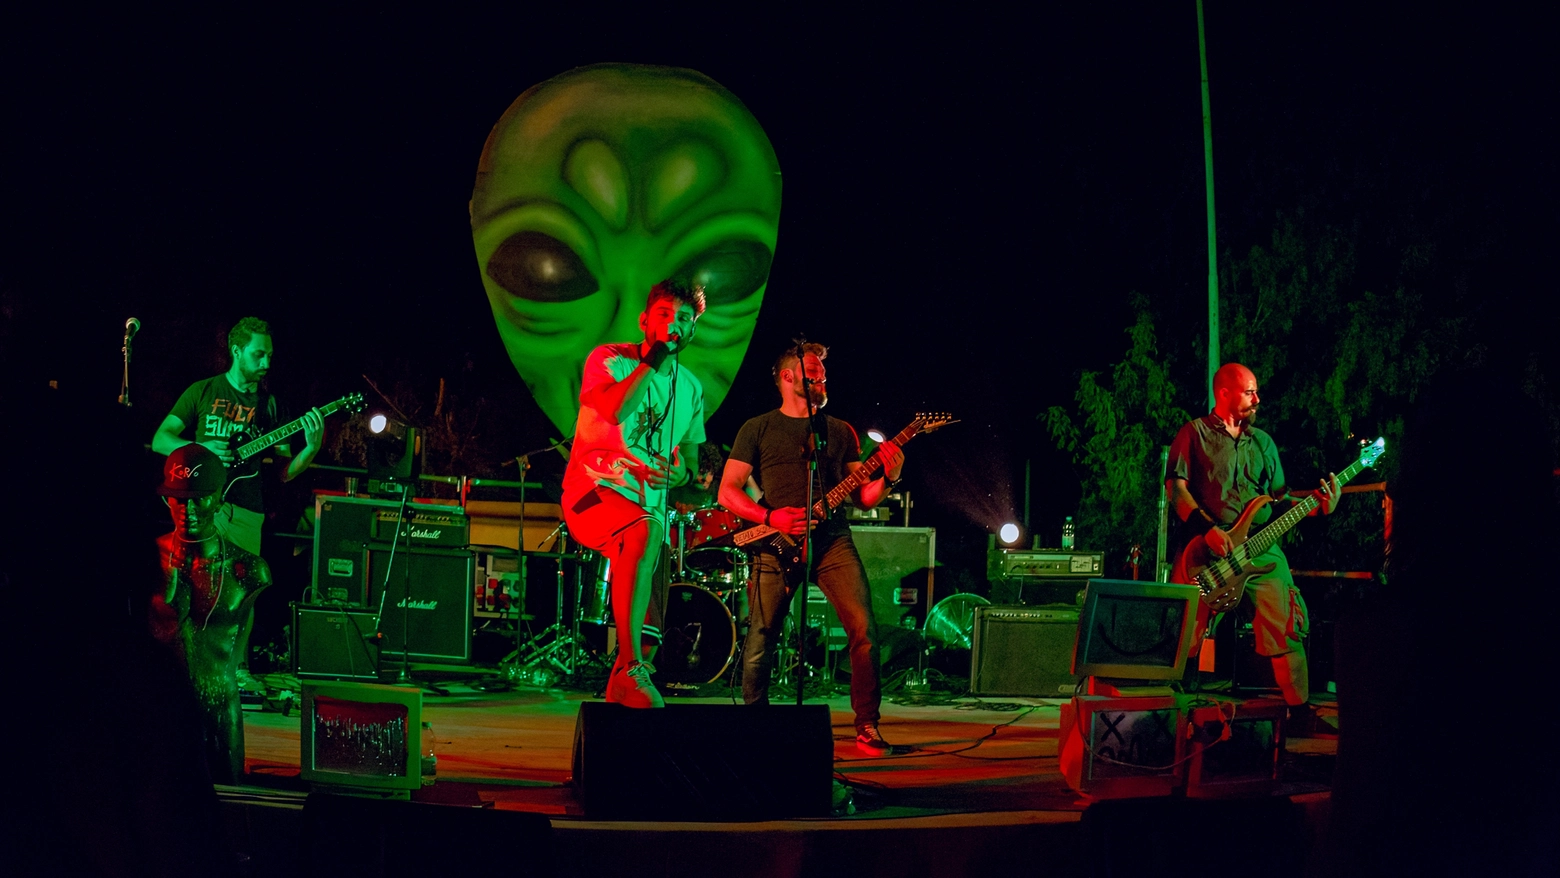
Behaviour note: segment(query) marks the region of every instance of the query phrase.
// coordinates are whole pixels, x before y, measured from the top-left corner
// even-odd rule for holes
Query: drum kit
[[[746,627],[747,603],[746,585],[750,568],[748,555],[719,541],[729,533],[730,514],[712,504],[697,506],[678,502],[668,515],[671,530],[670,577],[662,626],[662,645],[655,658],[657,684],[667,689],[693,689],[720,680],[730,669],[740,649],[739,631]],[[568,675],[574,672],[582,642],[581,625],[610,630],[613,624],[608,560],[589,550],[554,557],[576,561],[583,572],[576,593],[578,610],[572,633],[564,623],[545,646],[534,638],[530,649],[519,649],[512,657],[515,664],[528,669],[547,664]],[[560,576],[560,620],[564,619],[562,603],[563,584]]]

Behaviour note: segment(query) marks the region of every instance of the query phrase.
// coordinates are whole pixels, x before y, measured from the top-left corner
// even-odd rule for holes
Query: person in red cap
[[[241,629],[259,593],[272,583],[266,561],[223,537],[213,521],[227,482],[225,464],[212,450],[193,442],[173,450],[165,462],[163,482],[159,490],[170,510],[175,529],[157,540],[164,578],[162,588],[151,597],[150,623],[154,637],[174,650],[187,669],[202,709],[207,761],[214,783],[237,784],[244,774],[244,743],[237,675]]]

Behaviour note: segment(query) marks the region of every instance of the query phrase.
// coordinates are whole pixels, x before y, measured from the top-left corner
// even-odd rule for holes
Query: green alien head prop
[[[517,98],[494,126],[481,155],[470,210],[476,257],[499,331],[513,364],[552,423],[567,434],[574,428],[584,359],[597,344],[641,340],[638,319],[652,285],[670,276],[704,285],[709,306],[681,360],[704,384],[706,412],[713,412],[725,397],[747,349],[767,283],[777,237],[782,183],[775,153],[763,129],[736,97],[705,75],[686,69],[605,63],[576,69],[533,87]]]

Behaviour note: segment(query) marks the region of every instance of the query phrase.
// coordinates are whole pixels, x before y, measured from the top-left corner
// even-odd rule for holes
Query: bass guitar
[[[1314,493],[1297,502],[1293,507],[1248,538],[1248,532],[1254,518],[1262,508],[1274,500],[1265,494],[1250,501],[1227,532],[1235,547],[1228,557],[1213,556],[1203,536],[1193,538],[1177,561],[1171,581],[1198,585],[1203,602],[1216,612],[1225,612],[1235,607],[1243,596],[1248,579],[1272,571],[1277,564],[1253,565],[1252,561],[1277,543],[1281,536],[1317,508],[1319,502]],[[1336,476],[1339,486],[1346,484],[1363,470],[1374,465],[1385,452],[1385,438],[1378,438],[1363,448],[1360,458]]]
[[[258,475],[258,469],[246,463],[256,456],[303,429],[303,416],[252,439],[243,429],[230,434],[229,441],[234,460],[229,464],[230,482]],[[364,395],[354,392],[318,408],[322,418],[340,411],[355,413],[361,411],[365,406]]]
[[[727,510],[716,510],[717,514],[700,529],[706,533],[727,533],[729,537],[716,537],[708,542],[712,545],[731,545],[750,551],[769,550],[775,552],[785,566],[800,564],[804,559],[802,548],[790,535],[763,524],[753,525]],[[827,512],[838,508],[858,489],[878,477],[885,463],[880,452],[875,452],[858,468],[813,504],[812,513],[814,519],[823,519]],[[913,421],[892,438],[892,442],[901,448],[918,434],[933,432],[956,421],[949,413],[918,413]]]

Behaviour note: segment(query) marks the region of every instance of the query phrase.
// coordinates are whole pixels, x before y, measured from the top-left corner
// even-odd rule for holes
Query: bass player
[[[1238,519],[1249,501],[1265,494],[1277,500],[1297,500],[1315,494],[1324,515],[1334,511],[1341,493],[1336,476],[1330,472],[1315,491],[1290,491],[1273,438],[1252,423],[1260,402],[1256,377],[1250,369],[1235,362],[1218,368],[1213,381],[1214,411],[1181,427],[1171,446],[1166,489],[1188,540],[1202,540],[1214,556],[1228,556],[1236,546],[1225,530]],[[1272,571],[1252,577],[1246,584],[1246,594],[1255,613],[1253,628],[1256,653],[1270,659],[1275,679],[1291,714],[1290,733],[1310,727],[1308,664],[1303,641],[1309,626],[1307,606],[1293,579],[1282,549],[1276,544],[1251,561],[1254,566],[1274,565]],[[1211,609],[1199,601],[1199,644]],[[1270,504],[1259,511],[1252,524],[1264,523],[1273,515]],[[1176,581],[1191,582],[1183,574]]]

